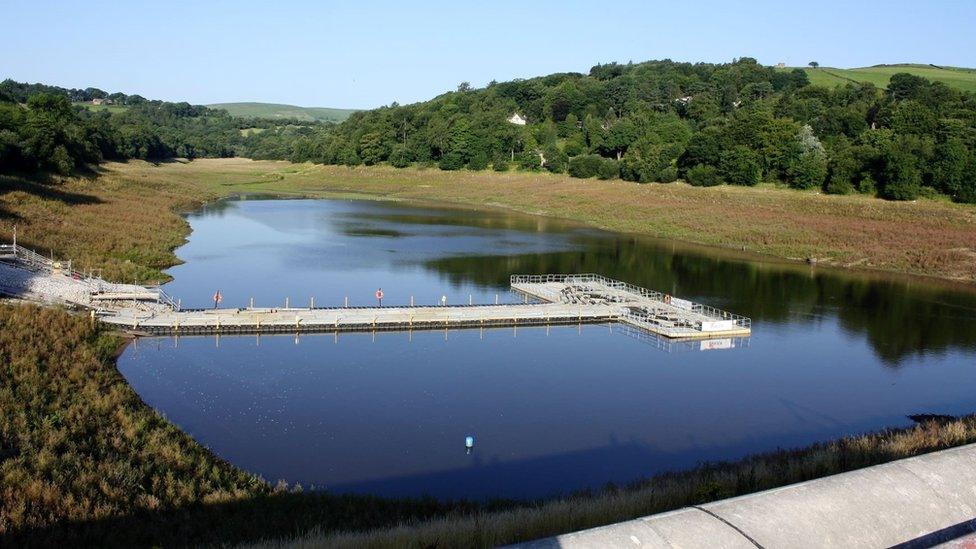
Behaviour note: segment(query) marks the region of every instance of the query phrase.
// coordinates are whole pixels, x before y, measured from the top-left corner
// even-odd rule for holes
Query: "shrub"
[[[442,170],[451,171],[462,169],[464,166],[464,158],[460,153],[452,151],[442,156],[437,166]]]
[[[859,182],[857,188],[858,192],[869,195],[874,196],[877,192],[877,186],[875,181],[869,173]]]
[[[539,155],[533,151],[524,151],[517,155],[518,166],[523,169],[530,170],[538,170],[541,168]]]
[[[916,160],[909,152],[895,148],[887,154],[884,160],[885,164],[883,172],[884,178],[884,184],[879,193],[882,197],[894,200],[914,200],[920,195],[922,179],[921,173],[916,164]]]
[[[577,140],[572,139],[566,141],[564,146],[563,151],[568,157],[573,157],[582,154],[585,150],[584,145]]]
[[[74,168],[74,163],[64,146],[57,146],[50,160],[50,161],[56,171],[63,175],[70,175]]]
[[[674,166],[668,166],[660,171],[657,177],[657,181],[661,183],[671,183],[677,181],[678,177],[678,169]]]
[[[581,178],[588,178],[596,176],[599,172],[601,165],[602,159],[599,155],[591,154],[589,155],[583,155],[574,157],[569,160],[568,172],[572,177]]]
[[[965,203],[976,203],[976,155],[973,155],[967,165],[963,179],[963,183],[953,196],[954,201]]]
[[[701,186],[705,187],[716,186],[722,183],[718,170],[714,167],[709,165],[698,164],[687,171],[686,178],[689,183],[694,186]]]
[[[497,172],[504,172],[509,170],[509,162],[502,158],[498,158],[493,161],[492,166],[493,170]]]
[[[620,174],[620,164],[617,160],[611,159],[602,159],[597,174],[599,179],[604,180],[617,179]]]
[[[799,189],[806,189],[821,188],[827,175],[827,165],[823,155],[815,152],[807,152],[799,156],[801,157],[789,167],[790,186]]]
[[[567,156],[564,152],[553,146],[546,149],[545,153],[544,153],[546,160],[545,168],[550,172],[555,173],[564,173],[567,169],[569,160]]]
[[[828,194],[837,194],[841,195],[846,194],[851,194],[854,190],[854,188],[850,181],[846,179],[831,177],[831,178],[826,185],[825,190]]]
[[[474,153],[468,163],[468,169],[473,170],[485,170],[488,166],[488,157],[486,153],[482,152]]]
[[[396,168],[404,168],[410,165],[407,148],[402,145],[396,145],[392,150],[389,159],[390,165]]]
[[[721,154],[720,168],[724,180],[731,184],[753,186],[760,182],[762,173],[759,155],[746,146],[739,145]]]

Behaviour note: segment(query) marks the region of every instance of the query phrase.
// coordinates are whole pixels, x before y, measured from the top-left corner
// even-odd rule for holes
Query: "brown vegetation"
[[[86,319],[58,309],[0,304],[0,480],[0,545],[40,544],[131,545],[253,542],[274,537],[307,545],[450,547],[489,546],[551,535],[796,482],[976,441],[976,415],[959,419],[925,418],[914,428],[863,435],[801,449],[771,452],[737,462],[705,465],[689,471],[660,475],[627,487],[540,503],[493,502],[486,504],[410,499],[403,500],[284,491],[224,462],[144,405],[113,366],[119,337],[92,327]]]
[[[687,472],[659,476],[626,488],[531,505],[498,502],[486,505],[285,492],[225,463],[146,407],[113,366],[118,339],[61,310],[0,304],[0,543],[170,544],[256,541],[271,537],[311,544],[447,546],[491,545],[549,535],[794,482],[960,444],[976,441],[976,417],[863,436],[799,450],[775,452],[736,463],[704,466]],[[184,240],[189,227],[176,211],[230,193],[268,193],[307,196],[380,196],[397,200],[439,200],[474,207],[497,207],[578,220],[608,229],[643,233],[777,255],[976,281],[976,209],[930,200],[896,204],[862,197],[829,197],[770,188],[694,188],[683,185],[650,185],[570,179],[562,176],[328,167],[231,159],[153,165],[142,162],[108,164],[98,177],[57,179],[43,184],[16,177],[0,177],[0,234],[6,237],[17,223],[22,244],[74,259],[76,269],[103,268],[107,278],[148,281],[164,277],[160,270],[177,261],[171,250]]]
[[[868,268],[976,282],[976,207],[926,199],[910,202],[889,202],[863,196],[830,196],[771,187],[692,187],[681,183],[640,185],[628,182],[587,180],[539,173],[447,172],[436,170],[327,166],[241,159],[202,159],[156,165],[138,161],[105,164],[99,178],[65,178],[50,187],[10,177],[0,179],[0,202],[1,232],[6,235],[17,222],[26,244],[74,258],[79,268],[102,267],[112,278],[133,278],[148,281],[165,276],[158,271],[176,261],[171,251],[182,242],[189,227],[173,210],[189,208],[199,202],[236,193],[266,193],[279,195],[380,197],[396,200],[436,200],[476,208],[493,207],[575,220],[613,231],[630,232],[831,265]]]

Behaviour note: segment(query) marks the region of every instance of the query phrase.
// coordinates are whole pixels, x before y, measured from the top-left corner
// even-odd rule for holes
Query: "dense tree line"
[[[109,94],[97,89],[67,89],[39,84],[23,84],[8,80],[0,83],[0,171],[50,171],[65,174],[101,161],[133,158],[157,161],[176,157],[185,158],[245,156],[259,158],[287,158],[299,136],[312,135],[327,128],[326,124],[281,120],[246,120],[229,116],[225,111],[187,104],[147,100],[137,95]],[[113,104],[125,107],[115,110],[92,110],[72,102],[89,101],[93,98],[112,98]]]
[[[0,83],[0,169],[47,169],[64,173],[101,159],[239,156],[350,165],[388,163],[397,168],[419,163],[445,169],[544,170],[579,177],[667,183],[681,178],[694,185],[754,185],[764,181],[840,194],[858,192],[902,200],[940,193],[962,202],[976,202],[976,95],[906,73],[894,75],[887,89],[853,83],[834,89],[812,86],[803,70],[780,71],[746,57],[727,64],[694,64],[666,61],[597,65],[586,74],[564,73],[473,88],[466,83],[430,101],[358,112],[337,126],[295,121],[243,120],[206,107],[147,100],[139,96],[6,82]],[[89,111],[70,102],[107,97],[126,107],[118,112]],[[517,114],[525,124],[509,121]]]
[[[752,186],[762,181],[782,182],[801,189],[818,188],[831,193],[864,192],[892,199],[912,199],[923,194],[943,193],[958,201],[976,202],[976,96],[909,74],[896,74],[886,91],[869,84],[852,84],[834,89],[812,86],[803,70],[778,71],[746,57],[727,64],[692,64],[667,61],[593,66],[588,75],[570,73],[492,84],[477,90],[464,83],[454,91],[420,104],[397,105],[356,113],[334,130],[296,139],[289,156],[291,160],[354,165],[386,162],[399,168],[416,162],[446,169],[525,169],[564,172],[576,177],[621,178],[637,182],[669,182],[682,178],[695,185],[735,184]],[[507,120],[516,113],[529,122],[521,126]]]

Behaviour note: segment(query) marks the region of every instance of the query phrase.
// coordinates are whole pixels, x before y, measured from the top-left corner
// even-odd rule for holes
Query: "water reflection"
[[[797,324],[815,325],[826,317],[837,317],[846,332],[866,335],[878,357],[890,366],[896,366],[907,356],[942,352],[954,348],[972,351],[976,348],[976,295],[971,291],[944,288],[934,284],[891,280],[881,275],[843,274],[818,270],[805,266],[757,262],[705,256],[648,239],[600,234],[576,236],[573,241],[579,248],[572,251],[508,256],[501,260],[495,255],[450,257],[427,261],[426,267],[444,275],[454,283],[474,282],[485,285],[506,285],[510,273],[560,273],[593,272],[711,305],[752,318],[754,323]]]
[[[601,324],[609,335],[619,334],[643,344],[654,350],[666,353],[685,352],[708,352],[747,349],[750,345],[751,337],[728,337],[708,339],[681,340],[671,339],[624,324]],[[249,335],[178,335],[141,338],[133,343],[134,347],[145,346],[159,350],[163,344],[178,349],[181,341],[192,341],[207,340],[212,341],[214,349],[219,349],[222,338],[249,338],[253,340],[255,347],[261,347],[262,338],[284,338],[292,341],[295,345],[299,345],[304,338],[317,338],[328,337],[337,345],[350,335],[361,335],[361,332],[326,332],[284,333],[257,333]],[[566,325],[547,325],[545,326],[496,328],[498,327],[432,330],[398,330],[407,336],[407,344],[412,343],[415,333],[435,332],[442,335],[446,341],[451,333],[463,331],[477,332],[482,341],[488,333],[509,333],[514,338],[518,336],[519,330],[544,330],[547,337],[553,329],[566,329]],[[374,343],[377,337],[387,337],[398,329],[367,332]],[[575,325],[578,335],[582,337],[584,324]],[[590,329],[597,325],[585,325]]]
[[[118,367],[144,400],[224,458],[262,476],[342,491],[445,497],[537,497],[630,480],[664,470],[907,423],[909,414],[970,414],[976,407],[976,292],[896,277],[833,272],[801,265],[742,259],[723,252],[605,233],[563,222],[496,212],[481,215],[459,210],[368,202],[291,200],[230,202],[189,217],[194,230],[166,289],[189,307],[206,306],[218,286],[228,306],[281,304],[284,300],[321,305],[373,305],[376,287],[385,290],[384,304],[435,304],[445,295],[450,303],[513,301],[508,278],[513,273],[594,272],[749,316],[754,320],[752,338],[677,343],[632,332],[620,324],[506,329],[221,337],[142,340],[125,351]],[[469,455],[461,443],[469,433],[478,438]]]

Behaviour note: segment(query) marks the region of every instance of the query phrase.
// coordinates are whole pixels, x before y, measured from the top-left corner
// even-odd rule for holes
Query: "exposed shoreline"
[[[131,232],[136,248],[126,252],[150,269],[134,269],[132,265],[119,266],[121,280],[167,278],[160,270],[180,263],[174,253],[191,231],[183,215],[211,201],[240,195],[282,198],[323,198],[383,200],[453,207],[471,211],[507,211],[573,223],[597,229],[661,242],[731,259],[823,270],[857,276],[882,277],[976,290],[976,207],[926,199],[906,204],[859,196],[835,196],[768,187],[692,187],[682,184],[639,184],[616,181],[583,180],[538,173],[449,172],[412,168],[400,170],[383,166],[353,168],[231,158],[151,164],[139,161],[104,164],[100,175],[91,179],[66,179],[58,187],[71,195],[107,202],[71,206],[91,211],[93,226],[118,221],[118,230]],[[51,242],[63,231],[56,215],[35,225],[30,207],[14,202],[12,213],[20,216],[21,237],[25,244],[43,250],[53,249],[82,263],[104,263],[105,255],[118,255],[118,249],[99,254],[83,246],[86,238],[71,238],[65,233],[61,242]],[[132,224],[133,213],[124,210],[138,206],[139,225]],[[12,227],[0,224],[0,234],[9,233]],[[9,196],[0,195],[0,212]],[[142,261],[142,255],[150,255],[153,261]],[[42,234],[54,226],[54,234]]]
[[[428,197],[416,182],[398,180],[363,191],[352,188],[354,184],[375,175],[365,169],[335,169],[357,174],[353,180],[329,180],[331,169],[308,165],[232,159],[178,164],[155,179],[152,170],[167,170],[144,163],[108,164],[104,176],[91,180],[66,180],[58,189],[58,193],[89,194],[91,199],[52,197],[37,202],[21,197],[9,202],[0,194],[0,211],[10,209],[28,223],[25,244],[54,249],[63,257],[77,257],[80,251],[91,265],[106,265],[117,280],[132,277],[144,282],[180,261],[174,253],[191,231],[182,213],[236,193],[312,198],[361,198],[449,205],[473,211],[499,209],[549,217],[561,210],[524,211],[517,204],[496,201],[480,202],[468,195],[451,194],[452,182],[448,179],[438,179],[439,188]],[[558,500],[498,512],[468,507],[425,522],[415,514],[406,527],[376,524],[381,530],[336,536],[334,526],[316,534],[304,534],[290,541],[359,545],[394,546],[404,542],[420,544],[442,540],[445,530],[455,533],[454,544],[479,545],[513,542],[638,516],[691,501],[697,502],[784,484],[976,440],[976,423],[968,418],[953,423],[951,427],[927,425],[844,439],[785,452],[766,454],[730,463],[651,477],[630,488]],[[976,290],[976,279],[957,281],[931,274],[910,274],[857,267],[829,267],[850,276],[889,277]],[[747,475],[755,475],[755,467],[781,463],[786,455],[799,459],[790,475],[769,478],[757,485],[740,486],[739,481],[715,480],[717,474],[726,475],[738,467]],[[711,244],[681,242],[679,246],[700,247],[704,251],[742,260],[789,265],[802,270],[812,267],[783,257]],[[255,479],[190,440],[196,459],[211,460],[223,476],[235,476],[240,484],[227,490],[241,492]],[[286,512],[279,525],[270,519],[259,536],[247,540],[279,536],[296,536]],[[647,238],[678,239],[612,229],[595,220],[555,216],[572,222]],[[663,506],[654,482],[665,482],[683,496]],[[104,364],[119,378],[116,361],[127,342],[119,342]],[[858,460],[834,456],[823,462],[825,447],[839,453],[861,448]],[[313,171],[314,179],[290,183],[289,176],[305,173],[286,170],[302,168]],[[138,403],[131,413],[159,416],[136,396]],[[177,524],[184,524],[187,511],[177,509],[167,515]],[[420,504],[411,501],[384,501],[401,511]],[[245,489],[267,499],[270,485]],[[310,496],[303,505],[311,517],[317,512],[306,509],[319,504]],[[190,437],[170,425],[166,432],[176,432],[184,445]],[[412,170],[407,175],[425,177],[435,172]],[[379,169],[376,176],[399,175],[395,170]],[[163,536],[166,529],[165,521],[150,535]],[[129,241],[113,241],[114,232],[123,234]],[[890,447],[896,440],[906,444],[894,452]],[[167,181],[183,165],[191,168]],[[302,528],[318,523],[306,516]],[[520,180],[536,174],[510,174]],[[871,443],[886,449],[873,454]],[[0,540],[4,539],[4,522],[0,519]],[[194,521],[199,528],[207,523],[206,518]],[[438,172],[438,178],[450,178],[451,173]],[[976,218],[976,209],[968,208],[968,216]],[[24,533],[22,527],[7,531]],[[209,174],[213,180],[198,180]],[[66,227],[62,219],[74,221]]]

